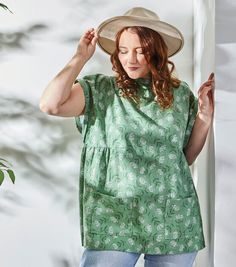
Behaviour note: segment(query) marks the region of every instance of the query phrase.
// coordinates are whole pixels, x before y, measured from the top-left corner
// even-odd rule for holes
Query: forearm
[[[206,119],[200,118],[202,117],[198,114],[195,121],[192,131],[192,132],[187,145],[184,150],[184,151],[188,164],[191,165],[195,160],[201,151],[205,143],[211,124],[212,118]]]
[[[41,97],[40,102],[40,108],[45,110],[45,109],[49,110],[53,113],[55,113],[59,106],[61,105],[69,98],[71,91],[72,86],[76,78],[79,74],[86,62],[86,60],[81,57],[77,54],[75,54],[65,67],[62,69],[48,85],[44,91]]]

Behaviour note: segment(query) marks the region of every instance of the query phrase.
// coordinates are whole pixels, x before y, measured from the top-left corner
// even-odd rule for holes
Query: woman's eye
[[[126,54],[128,52],[126,51],[120,51],[121,54]]]
[[[139,54],[143,54],[145,53],[141,50],[138,50],[137,53]]]

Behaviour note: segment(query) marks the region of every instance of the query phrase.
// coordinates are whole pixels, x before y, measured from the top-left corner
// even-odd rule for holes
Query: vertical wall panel
[[[194,178],[198,193],[201,207],[201,211],[203,219],[204,231],[206,244],[206,248],[199,252],[196,261],[196,267],[213,267],[214,243],[214,189],[215,191],[214,182],[215,178],[214,169],[215,162],[214,155],[214,137],[213,128],[211,128],[208,138],[203,150],[199,156],[194,166]],[[202,83],[207,80],[210,73],[214,71],[215,51],[215,35],[214,31],[215,23],[215,0],[195,0],[194,3],[194,89],[197,91]]]
[[[235,33],[236,23],[236,2],[227,0],[222,1],[218,0],[216,2],[216,73],[217,77],[216,98],[216,114],[215,118],[216,148],[216,194],[215,217],[215,252],[214,257],[215,263],[215,267],[228,267],[235,266],[235,257],[236,247],[235,243],[236,231],[235,225],[236,215],[236,167],[235,161],[236,157],[236,108],[235,110],[236,102],[236,37]]]

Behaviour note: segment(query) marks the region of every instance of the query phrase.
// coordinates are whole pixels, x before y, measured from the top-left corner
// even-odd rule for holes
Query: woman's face
[[[138,35],[134,32],[127,30],[126,30],[121,34],[119,42],[119,50],[118,57],[124,70],[131,79],[143,78],[147,77],[150,71],[149,67],[144,55],[140,42]]]

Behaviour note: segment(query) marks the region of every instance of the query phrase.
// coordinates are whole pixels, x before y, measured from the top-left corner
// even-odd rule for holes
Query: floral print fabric
[[[85,110],[84,115],[75,118],[78,129],[82,134],[84,144],[81,156],[79,196],[80,202],[80,220],[82,245],[89,248],[107,250],[115,250],[154,254],[173,254],[200,250],[205,246],[199,204],[198,199],[189,168],[183,150],[189,139],[196,115],[198,102],[186,83],[182,81],[180,87],[174,90],[174,101],[172,109],[163,110],[156,104],[149,79],[137,78],[138,92],[141,101],[139,105],[131,100],[121,97],[120,90],[115,83],[115,77],[97,74],[86,76],[76,81],[82,86],[85,97]]]

